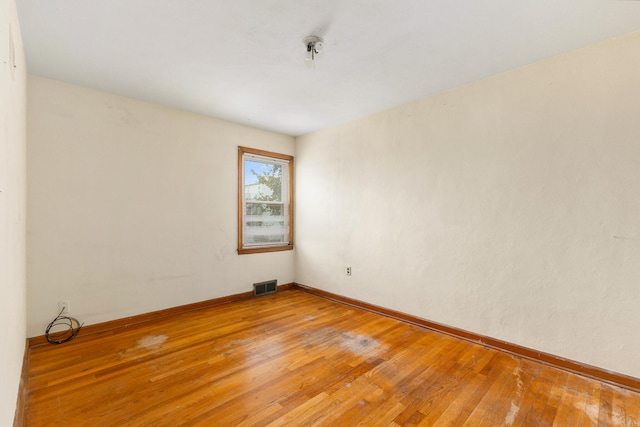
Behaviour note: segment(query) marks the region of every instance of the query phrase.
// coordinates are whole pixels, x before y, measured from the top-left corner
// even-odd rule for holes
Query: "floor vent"
[[[256,296],[274,293],[277,291],[277,280],[270,280],[272,281],[267,281],[253,284],[254,288],[254,296]]]

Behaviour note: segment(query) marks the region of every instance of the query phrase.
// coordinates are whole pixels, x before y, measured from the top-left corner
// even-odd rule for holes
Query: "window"
[[[293,249],[293,182],[294,160],[292,156],[243,147],[239,147],[238,160],[238,253],[242,254],[289,250]]]

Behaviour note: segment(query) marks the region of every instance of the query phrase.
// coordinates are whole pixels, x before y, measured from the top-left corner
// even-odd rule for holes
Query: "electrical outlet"
[[[352,268],[350,267],[346,267],[346,274],[347,276],[351,276],[352,272]]]
[[[63,314],[69,313],[69,301],[58,301],[58,313]]]

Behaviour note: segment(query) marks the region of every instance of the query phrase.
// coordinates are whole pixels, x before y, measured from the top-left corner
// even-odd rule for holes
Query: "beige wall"
[[[0,301],[0,363],[0,426],[9,426],[13,423],[25,344],[26,298],[25,258],[26,184],[26,68],[20,32],[14,0],[0,0],[0,287],[2,294]],[[9,45],[11,31],[14,44],[16,68],[11,67],[11,57]]]
[[[636,377],[640,377],[638,326],[640,322],[640,173],[640,33],[635,33],[465,86],[341,126],[297,139],[297,225],[296,278],[297,282]],[[351,266],[354,274],[347,278],[343,267]]]
[[[293,252],[237,256],[237,146],[241,145],[294,155],[294,138],[170,109],[30,75],[28,95],[29,168],[28,221],[28,336],[43,335],[46,324],[55,317],[59,300],[69,300],[72,315],[89,324],[252,290],[252,283],[273,279],[283,284],[294,280]]]

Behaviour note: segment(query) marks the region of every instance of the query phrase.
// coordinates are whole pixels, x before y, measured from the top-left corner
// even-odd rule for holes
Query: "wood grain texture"
[[[255,295],[252,290],[244,293],[230,295],[212,299],[151,312],[85,326],[82,327],[82,335],[85,336],[91,334],[104,332],[129,327],[143,323],[150,322],[154,322],[160,319],[177,315],[188,312],[217,306],[219,305],[251,298]],[[28,345],[31,347],[42,345],[49,345],[44,335],[33,337],[28,339]],[[293,283],[277,285],[277,291],[283,291],[293,288]]]
[[[640,393],[640,379],[561,357],[504,341],[434,322],[404,313],[396,311],[300,284],[294,283],[293,288],[356,307],[360,308],[446,334],[510,353],[519,356],[524,357],[575,373],[625,388]]]
[[[187,312],[131,326],[77,337],[66,344],[35,346],[30,349],[28,394],[24,420],[26,426],[286,426],[411,426],[504,426],[603,425],[640,426],[640,394],[568,372],[540,363],[297,290],[288,291]]]

